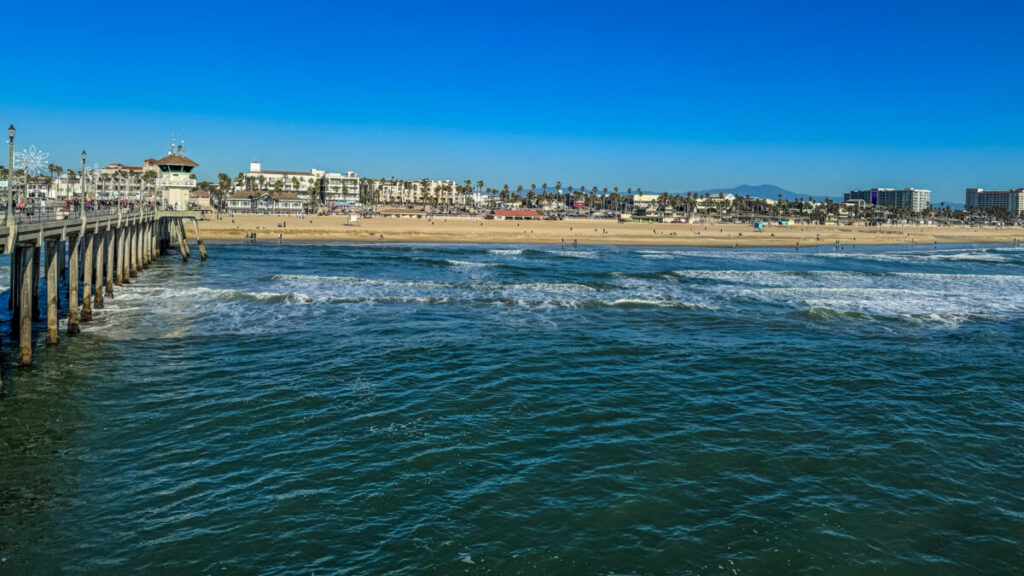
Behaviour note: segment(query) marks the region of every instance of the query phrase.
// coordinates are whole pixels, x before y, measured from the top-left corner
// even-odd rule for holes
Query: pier
[[[203,216],[199,211],[173,211],[138,208],[131,210],[115,207],[104,210],[42,212],[38,217],[19,215],[0,225],[0,249],[10,256],[9,308],[12,312],[11,335],[18,343],[17,365],[24,367],[32,366],[33,325],[45,319],[46,345],[58,345],[61,339],[58,318],[67,316],[66,336],[73,336],[80,332],[80,324],[91,321],[96,310],[102,309],[106,299],[115,297],[115,288],[129,283],[155,259],[174,246],[185,263],[191,257],[185,226],[192,225],[201,260],[206,260],[206,252],[196,221]],[[63,294],[66,310],[60,308]],[[0,394],[4,388],[0,379]]]

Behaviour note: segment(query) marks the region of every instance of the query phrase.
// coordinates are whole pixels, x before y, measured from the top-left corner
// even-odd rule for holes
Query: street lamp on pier
[[[82,163],[82,167],[80,175],[81,179],[81,207],[83,211],[85,207],[86,197],[86,161],[87,155],[84,148],[81,154]]]
[[[6,222],[9,227],[13,219],[13,191],[14,169],[14,140],[16,133],[15,127],[11,124],[8,129],[9,143],[9,162],[8,167],[7,190]]]

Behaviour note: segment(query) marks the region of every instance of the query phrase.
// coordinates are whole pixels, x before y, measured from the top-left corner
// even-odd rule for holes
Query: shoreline
[[[209,238],[203,237],[206,245],[291,245],[300,246],[331,245],[347,245],[370,246],[390,245],[399,246],[405,245],[444,246],[474,246],[546,247],[559,248],[561,243],[546,243],[467,241],[383,241],[340,239],[309,239],[295,238],[247,240],[223,238]],[[735,250],[752,249],[770,249],[774,251],[792,251],[794,246],[759,244],[743,244],[737,247],[702,244],[625,244],[599,243],[589,244],[579,243],[579,248],[636,248],[640,247],[665,248],[731,249]],[[857,246],[868,248],[925,248],[937,246],[943,247],[958,246],[969,247],[973,246],[1014,247],[1013,241],[991,240],[977,240],[975,241],[957,241],[930,243],[877,243],[861,242],[839,245],[844,247]],[[815,244],[810,243],[800,245],[801,250],[819,249],[834,246],[830,243]],[[566,244],[565,249],[573,249],[572,245]],[[191,233],[188,240],[195,241]]]
[[[930,226],[891,226],[881,227],[818,225],[766,226],[764,231],[755,231],[752,226],[740,224],[673,224],[623,223],[607,220],[519,221],[499,221],[462,217],[440,217],[433,219],[408,219],[380,218],[362,219],[359,226],[346,226],[347,216],[283,216],[246,214],[199,221],[200,231],[204,241],[225,243],[398,244],[473,244],[563,246],[625,246],[739,248],[806,248],[826,246],[928,246],[952,244],[1011,244],[1024,238],[1024,227],[989,228]],[[244,237],[256,233],[255,241]]]

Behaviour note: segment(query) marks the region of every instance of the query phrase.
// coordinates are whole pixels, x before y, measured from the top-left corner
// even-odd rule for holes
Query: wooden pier
[[[23,216],[9,224],[0,226],[0,246],[4,254],[10,254],[10,274],[9,307],[12,311],[11,334],[19,345],[18,364],[25,368],[32,365],[33,322],[46,319],[46,345],[57,345],[60,340],[58,318],[66,313],[67,321],[66,335],[72,336],[80,332],[80,323],[91,321],[96,310],[104,308],[105,299],[114,297],[115,287],[128,284],[155,259],[174,246],[185,262],[190,256],[186,232],[187,223],[192,222],[202,261],[206,259],[206,251],[195,222],[203,215],[194,211],[120,210],[115,208],[105,211],[91,211],[71,213],[50,213],[31,221]],[[61,294],[66,295],[67,310],[60,310]],[[45,303],[41,306],[40,293],[45,293]],[[45,282],[45,292],[40,289],[41,277]],[[0,379],[0,394],[4,388]]]

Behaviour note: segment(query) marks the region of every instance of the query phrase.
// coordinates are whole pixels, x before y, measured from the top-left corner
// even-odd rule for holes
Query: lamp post
[[[84,212],[85,207],[86,197],[86,161],[87,155],[84,148],[81,154],[82,163],[82,167],[80,175],[81,177],[81,208]]]
[[[14,140],[16,133],[15,127],[11,124],[8,129],[9,143],[9,159],[7,184],[8,194],[6,210],[6,222],[9,226],[13,220],[13,191],[14,169]]]

